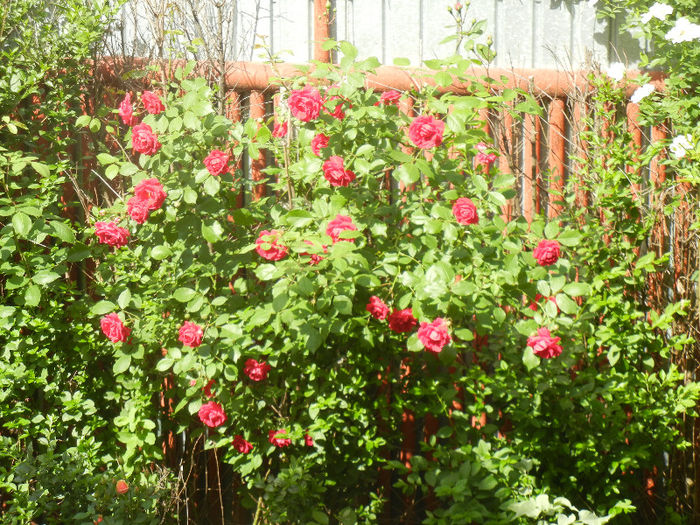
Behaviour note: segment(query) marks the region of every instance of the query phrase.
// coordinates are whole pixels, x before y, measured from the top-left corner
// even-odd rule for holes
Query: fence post
[[[253,182],[253,199],[258,200],[265,196],[266,190],[264,179],[265,175],[262,172],[266,164],[266,159],[264,150],[260,150],[257,158],[252,158],[250,164],[250,171]],[[265,115],[265,104],[264,95],[262,91],[255,90],[250,92],[250,119],[264,119]]]
[[[313,32],[314,40],[314,48],[313,59],[321,62],[330,63],[331,55],[330,50],[324,50],[322,46],[325,41],[330,38],[330,30],[329,11],[330,2],[326,0],[314,0],[313,18],[314,20]]]
[[[548,205],[548,216],[550,219],[558,216],[562,210],[562,195],[564,186],[566,139],[565,101],[561,98],[554,98],[550,104],[549,113],[549,147],[548,164],[550,171],[548,189],[549,198]]]

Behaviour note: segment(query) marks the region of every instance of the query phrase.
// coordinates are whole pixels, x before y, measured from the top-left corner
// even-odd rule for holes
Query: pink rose
[[[324,101],[324,105],[327,102],[331,103],[331,107],[334,109],[331,111],[327,109],[326,110],[330,115],[338,120],[343,120],[345,117],[345,113],[343,110],[343,104],[347,102],[348,106],[353,107],[350,103],[338,95],[333,95],[326,101]],[[332,103],[337,100],[341,100],[334,105]]]
[[[216,176],[220,175],[228,170],[228,163],[230,156],[227,154],[219,150],[212,150],[207,157],[203,161],[207,169],[211,175]]]
[[[115,486],[115,490],[117,494],[121,495],[126,494],[129,490],[129,486],[125,480],[120,479],[116,482]]]
[[[422,342],[425,348],[430,351],[436,353],[440,353],[443,347],[451,342],[451,336],[449,335],[448,328],[445,322],[442,318],[436,318],[432,323],[422,322],[417,332],[418,339]]]
[[[246,454],[252,451],[254,447],[251,443],[244,439],[242,435],[235,435],[232,444],[233,446],[239,453]]]
[[[200,421],[209,427],[214,428],[226,423],[227,417],[222,407],[218,402],[211,401],[201,406],[198,413]]]
[[[300,90],[293,90],[288,99],[288,105],[293,116],[304,122],[308,122],[318,118],[322,105],[320,94],[318,90],[311,86],[307,86]]]
[[[132,146],[134,151],[147,155],[153,155],[161,148],[161,144],[153,133],[151,127],[147,124],[142,123],[134,126],[132,129]]]
[[[312,437],[307,433],[305,433],[305,438],[304,436],[305,444],[308,447],[312,447],[314,446],[314,442]]]
[[[130,216],[136,223],[141,224],[145,223],[148,217],[150,212],[148,204],[148,201],[139,198],[133,195],[127,202],[127,211]]]
[[[280,260],[286,256],[288,249],[285,245],[278,244],[279,237],[283,234],[278,230],[267,231],[269,230],[262,230],[256,242],[256,252],[262,257],[268,260],[275,261]]]
[[[205,396],[209,398],[214,397],[215,394],[211,391],[212,386],[217,382],[213,379],[212,379],[208,381],[208,382],[202,389],[203,392]]]
[[[496,161],[497,157],[496,153],[488,153],[488,146],[483,142],[481,142],[475,146],[478,152],[476,156],[476,162],[484,166],[487,172],[492,164]]]
[[[543,266],[548,266],[556,263],[560,255],[560,246],[557,240],[541,240],[536,248],[534,249],[533,254],[538,263]]]
[[[344,169],[344,161],[342,157],[336,156],[332,156],[323,163],[323,168],[324,176],[332,186],[340,186],[344,187],[349,185],[356,177],[352,171]]]
[[[286,136],[288,131],[288,125],[286,121],[282,123],[275,123],[274,128],[272,134],[273,137],[277,138],[281,138]]]
[[[371,296],[369,301],[366,306],[366,310],[377,320],[385,320],[389,313],[389,308],[379,297],[375,296]]]
[[[119,317],[116,313],[111,313],[100,319],[100,324],[102,331],[109,340],[115,343],[118,342],[125,342],[130,334],[131,329],[125,326]]]
[[[270,430],[268,436],[269,434],[269,442],[277,447],[285,447],[291,445],[291,439],[289,438],[276,437],[286,435],[287,432],[286,429],[280,429],[278,430]]]
[[[402,97],[402,93],[398,91],[394,90],[389,90],[382,93],[380,97],[379,103],[383,105],[394,105],[398,107],[400,98]]]
[[[245,362],[244,372],[251,380],[256,381],[261,381],[266,379],[271,366],[264,361],[258,362],[257,360],[250,358]]]
[[[303,256],[309,256],[310,258],[309,265],[316,265],[320,263],[324,258],[324,257],[319,254],[315,253],[301,252],[300,255]],[[313,243],[307,240],[304,240],[304,243],[310,246],[313,246]],[[327,253],[327,246],[322,244],[323,253]]]
[[[311,149],[315,156],[320,156],[320,150],[326,148],[329,143],[329,137],[322,133],[315,135],[311,142]]]
[[[356,231],[357,227],[349,216],[337,215],[334,219],[329,222],[326,229],[326,234],[332,238],[334,243],[342,240],[352,242],[354,242],[354,239],[340,239],[341,232],[346,231]]]
[[[477,209],[473,202],[468,198],[463,197],[457,199],[454,203],[452,209],[453,214],[457,220],[458,223],[464,225],[473,224],[477,224],[479,220]]]
[[[397,333],[403,333],[411,331],[418,321],[412,314],[412,308],[402,310],[394,310],[388,318],[389,329]]]
[[[117,226],[114,221],[107,222],[99,221],[95,223],[95,233],[100,243],[107,244],[111,246],[120,247],[126,245],[128,241],[129,233],[127,229]]]
[[[179,335],[178,339],[186,346],[192,347],[192,348],[200,346],[203,338],[203,328],[191,321],[185,321],[179,330]]]
[[[119,105],[119,115],[124,125],[130,126],[137,123],[137,119],[133,116],[133,108],[131,102],[131,94],[127,92],[124,98]]]
[[[162,102],[158,96],[154,93],[150,91],[143,91],[141,99],[143,104],[147,112],[151,114],[158,114],[162,112],[165,108]]]
[[[143,180],[134,187],[134,193],[135,197],[143,201],[147,204],[149,210],[152,211],[159,209],[162,205],[167,196],[161,183],[155,178],[151,178]]]
[[[532,347],[534,354],[545,359],[559,356],[562,352],[562,347],[557,344],[562,339],[559,337],[552,337],[549,330],[543,327],[538,329],[536,335],[528,337],[527,347],[528,346]]]
[[[428,149],[439,146],[442,143],[445,124],[441,120],[435,119],[428,115],[423,115],[415,118],[410,125],[408,132],[409,137],[413,144],[422,149]]]

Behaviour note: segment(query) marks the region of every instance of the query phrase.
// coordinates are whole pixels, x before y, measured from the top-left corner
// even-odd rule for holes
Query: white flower
[[[630,99],[632,103],[639,103],[643,99],[655,91],[655,88],[653,84],[648,83],[637,88],[633,94]]]
[[[617,62],[612,62],[607,68],[605,72],[607,76],[614,80],[618,82],[622,80],[625,74],[626,69],[624,64]]]
[[[673,7],[662,3],[657,2],[650,7],[649,11],[641,16],[641,22],[645,24],[649,23],[652,18],[656,18],[660,20],[665,20],[667,16],[673,13]]]
[[[587,6],[590,8],[595,8],[598,1],[599,0],[587,0]]]
[[[700,39],[700,25],[692,23],[685,17],[677,19],[673,28],[672,28],[666,33],[665,38],[675,44],[683,42],[691,41],[696,39]]]
[[[669,148],[674,157],[678,159],[683,158],[689,150],[693,149],[694,147],[692,143],[692,137],[689,133],[685,135],[679,135],[673,138]]]

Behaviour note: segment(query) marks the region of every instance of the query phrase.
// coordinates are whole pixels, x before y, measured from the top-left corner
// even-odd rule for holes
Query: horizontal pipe
[[[494,78],[494,89],[517,88],[529,91],[536,96],[546,96],[552,98],[564,98],[573,92],[587,90],[589,85],[586,71],[569,72],[543,69],[497,68],[471,67],[467,74],[478,79]],[[242,91],[259,90],[259,91],[276,90],[276,86],[269,85],[272,78],[288,79],[305,74],[298,65],[286,63],[272,65],[258,62],[228,62],[226,66],[226,88]],[[393,66],[379,66],[374,73],[366,74],[365,87],[380,91],[394,90],[404,91],[429,85],[436,85],[429,70],[416,68],[405,68]],[[121,70],[142,67],[149,62],[145,59],[133,59],[127,62],[121,59],[107,58],[101,60],[98,68],[102,74],[109,76],[117,74]],[[467,94],[470,82],[454,82],[450,87],[440,89],[458,94]],[[663,73],[651,72],[652,82],[658,91],[663,91],[664,87]],[[183,60],[168,62],[168,70],[185,65]],[[637,78],[641,73],[637,71],[627,71],[627,79]],[[626,89],[628,97],[634,92],[637,86],[629,84]],[[206,69],[206,64],[202,63],[194,72],[203,73]]]

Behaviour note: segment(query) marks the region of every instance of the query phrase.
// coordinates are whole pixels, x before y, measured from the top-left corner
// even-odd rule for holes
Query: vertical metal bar
[[[253,200],[258,200],[266,195],[266,186],[264,180],[264,175],[262,171],[266,166],[266,158],[264,150],[260,150],[257,158],[251,159],[250,168],[251,178],[253,182]],[[250,92],[250,118],[255,120],[260,119],[264,119],[265,115],[265,101],[263,92],[255,90]]]
[[[532,221],[534,212],[534,191],[536,167],[536,159],[534,154],[535,144],[535,115],[526,114],[524,117],[523,128],[523,166],[522,205],[523,215],[529,224]]]
[[[313,58],[318,61],[328,63],[330,62],[330,50],[324,50],[322,47],[323,43],[330,37],[330,25],[326,0],[314,0],[314,12],[313,16],[314,22],[314,53]]]
[[[548,166],[550,171],[548,188],[549,196],[548,216],[551,218],[558,216],[561,212],[562,208],[562,195],[564,188],[566,134],[565,103],[562,98],[556,98],[551,101],[549,112],[549,147]]]

